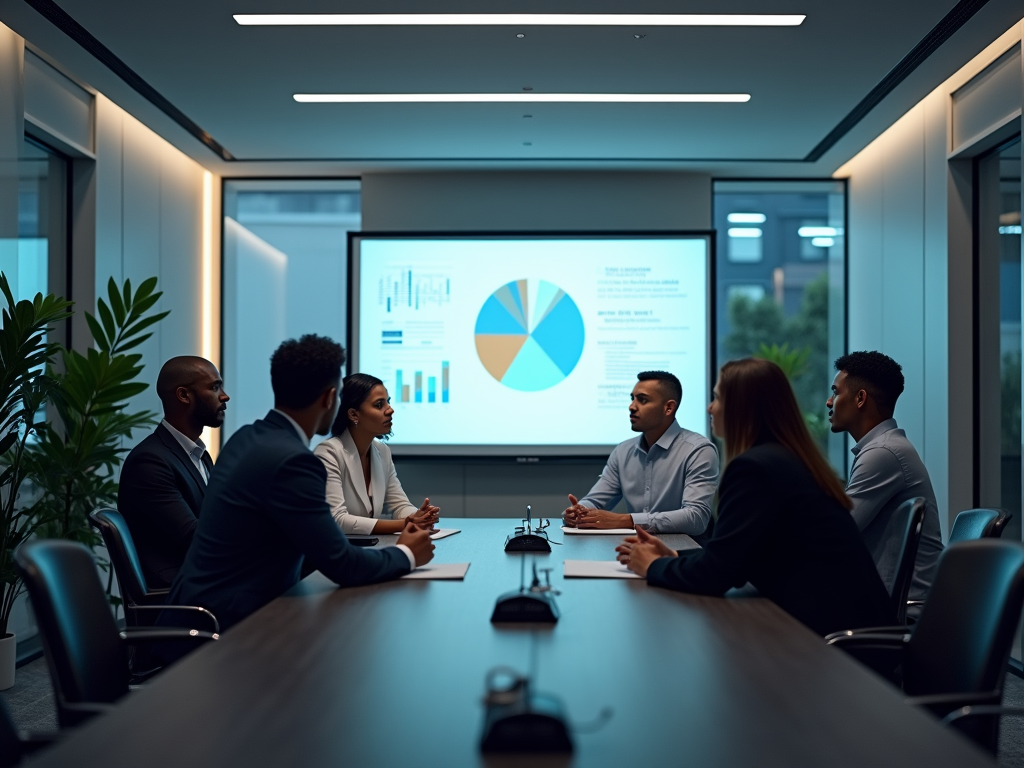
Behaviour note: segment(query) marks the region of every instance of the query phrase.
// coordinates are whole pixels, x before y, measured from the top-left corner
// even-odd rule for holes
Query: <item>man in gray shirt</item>
[[[638,374],[638,382],[633,388],[629,410],[632,431],[641,433],[640,437],[625,441],[614,449],[596,485],[579,501],[570,493],[570,505],[563,515],[566,525],[592,529],[633,528],[636,524],[655,533],[684,533],[699,537],[711,532],[711,505],[717,486],[719,467],[718,453],[713,443],[699,434],[682,428],[674,418],[682,395],[681,383],[672,373],[653,371]],[[627,513],[622,515],[609,510],[625,498]]]
[[[896,509],[906,500],[917,497],[925,498],[926,510],[909,599],[917,601],[924,600],[932,582],[937,562],[943,548],[936,501],[928,473],[919,455],[893,417],[896,401],[905,388],[901,365],[880,352],[851,352],[835,360],[836,373],[827,404],[832,433],[849,432],[857,442],[852,451],[854,458],[846,491],[854,503],[852,514],[885,584],[891,591],[900,553],[905,524],[893,519]],[[911,606],[908,616],[916,617],[920,607]]]

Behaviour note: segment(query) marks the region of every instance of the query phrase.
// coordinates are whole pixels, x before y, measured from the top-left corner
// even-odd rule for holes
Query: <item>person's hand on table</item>
[[[413,554],[417,568],[429,562],[433,557],[435,547],[433,542],[430,538],[430,531],[419,528],[410,518],[406,518],[406,523],[396,543],[407,546]]]
[[[648,568],[653,561],[662,557],[678,557],[678,552],[670,548],[660,539],[648,533],[639,526],[636,526],[637,535],[625,538],[616,548],[618,561],[642,577],[646,577]]]
[[[568,498],[570,502],[570,506],[566,508],[563,514],[563,523],[569,527],[576,527],[578,519],[585,513],[593,511],[590,507],[585,507],[580,505],[577,498],[573,494],[568,494]]]
[[[581,507],[581,512],[577,515],[575,523],[579,529],[600,529],[629,528],[633,527],[632,515],[626,514],[621,514],[607,511]]]
[[[426,498],[421,506],[418,510],[407,517],[406,520],[411,521],[417,526],[421,528],[428,529],[432,528],[439,520],[439,507],[430,505],[429,498]]]

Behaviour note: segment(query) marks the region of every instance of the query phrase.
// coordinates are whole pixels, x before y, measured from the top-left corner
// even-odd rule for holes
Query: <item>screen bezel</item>
[[[358,320],[359,314],[360,244],[362,240],[556,240],[691,239],[706,238],[706,287],[708,371],[708,394],[713,389],[717,374],[716,323],[716,233],[714,229],[700,230],[622,231],[483,231],[349,231],[347,245],[347,329],[346,344],[348,363],[346,371],[357,373],[359,364]],[[615,445],[502,445],[474,443],[456,445],[390,444],[391,453],[397,458],[435,460],[440,458],[484,460],[510,460],[520,463],[532,463],[541,459],[573,460],[577,459],[588,460],[608,455]]]

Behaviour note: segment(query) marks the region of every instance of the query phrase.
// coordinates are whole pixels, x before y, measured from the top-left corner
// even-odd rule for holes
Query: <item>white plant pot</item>
[[[17,643],[15,633],[8,633],[0,639],[0,690],[5,690],[14,686],[15,682],[15,675]]]

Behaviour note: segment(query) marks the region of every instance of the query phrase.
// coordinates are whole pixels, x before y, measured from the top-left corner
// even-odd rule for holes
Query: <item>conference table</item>
[[[318,572],[120,702],[112,712],[91,721],[31,762],[38,766],[190,768],[213,766],[624,766],[659,765],[862,768],[866,766],[993,766],[992,758],[929,715],[905,704],[900,692],[759,596],[708,598],[648,587],[644,580],[563,578],[563,560],[611,560],[618,536],[564,535],[554,520],[551,554],[506,554],[502,546],[517,520],[449,519],[441,522],[462,532],[436,542],[435,563],[472,563],[463,581],[401,581],[339,590]],[[499,665],[532,674],[533,689],[558,696],[575,731],[573,755],[485,755],[479,751],[486,673]],[[555,625],[493,625],[489,618],[498,595],[519,588],[522,561],[549,569],[562,617]],[[675,549],[697,546],[686,536],[665,536]],[[606,706],[613,712],[604,722],[599,716]],[[397,537],[381,536],[381,547]]]

